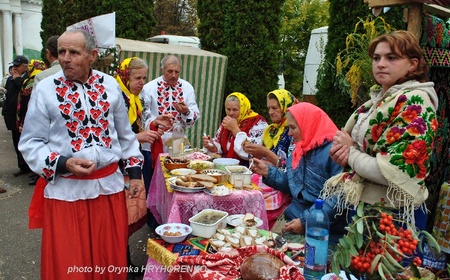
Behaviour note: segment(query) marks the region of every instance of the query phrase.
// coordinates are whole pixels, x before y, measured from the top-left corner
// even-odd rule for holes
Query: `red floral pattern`
[[[416,178],[420,180],[424,180],[429,172],[429,156],[431,152],[434,136],[437,129],[437,123],[436,116],[432,108],[427,108],[424,104],[424,100],[418,95],[408,95],[409,90],[405,90],[398,98],[394,106],[386,110],[380,110],[376,117],[369,120],[370,126],[366,133],[364,148],[367,153],[374,156],[378,153],[391,156],[390,163],[398,167],[412,178]],[[367,112],[369,108],[363,106],[357,110],[357,115],[364,112]]]
[[[79,87],[72,82],[60,77],[57,83],[56,93],[61,105],[59,105],[61,115],[67,120],[66,125],[68,132],[72,139],[71,141],[72,151],[76,152],[93,145],[93,141],[98,145],[109,148],[111,144],[111,140],[108,126],[109,122],[107,117],[109,113],[109,109],[110,105],[107,99],[107,94],[102,84],[103,78],[98,74],[93,74],[84,85],[86,87],[87,99],[86,101],[89,105],[90,109],[86,112],[86,106],[82,106],[80,95],[77,91]]]

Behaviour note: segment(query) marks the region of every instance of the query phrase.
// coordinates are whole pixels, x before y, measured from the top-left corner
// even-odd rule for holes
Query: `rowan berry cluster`
[[[356,207],[356,212],[352,217],[352,221],[347,227],[347,234],[340,239],[336,249],[335,249],[331,266],[332,271],[335,275],[339,275],[342,269],[350,280],[350,273],[357,278],[391,280],[392,279],[404,279],[406,270],[409,262],[410,269],[416,274],[420,276],[417,267],[422,265],[421,259],[415,255],[421,247],[423,242],[438,252],[439,246],[431,234],[426,231],[416,231],[414,226],[407,224],[405,220],[395,214],[397,210],[389,207],[385,206],[383,202],[369,205],[362,202]]]
[[[372,273],[378,272],[381,265],[381,270],[388,276],[395,276],[395,271],[401,268],[401,263],[404,258],[411,258],[416,251],[419,240],[414,236],[412,231],[395,225],[393,215],[382,212],[378,217],[373,217],[372,226],[373,231],[366,232],[368,243],[359,250],[357,255],[351,257],[351,267],[361,274]],[[414,257],[413,262],[415,266],[420,266],[422,262],[419,257]]]

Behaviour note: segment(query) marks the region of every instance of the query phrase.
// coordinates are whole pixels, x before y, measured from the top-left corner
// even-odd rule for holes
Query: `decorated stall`
[[[108,52],[93,66],[96,68],[107,73],[112,73],[115,69],[120,61],[127,57],[136,56],[146,61],[149,67],[148,76],[149,81],[161,75],[160,66],[160,62],[163,57],[170,54],[174,54],[181,58],[182,62],[182,67],[180,78],[184,79],[191,83],[195,90],[196,98],[201,114],[201,119],[191,128],[187,130],[188,137],[193,147],[200,147],[203,132],[209,134],[213,134],[217,128],[220,122],[223,109],[225,78],[227,67],[227,57],[222,55],[191,47],[147,42],[120,38],[116,38],[116,48],[110,48]]]

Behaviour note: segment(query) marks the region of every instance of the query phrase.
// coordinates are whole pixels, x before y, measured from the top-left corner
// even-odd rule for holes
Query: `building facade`
[[[4,74],[8,71],[8,67],[15,55],[24,55],[29,59],[37,58],[41,60],[42,41],[40,36],[42,15],[42,0],[0,0],[0,73]]]

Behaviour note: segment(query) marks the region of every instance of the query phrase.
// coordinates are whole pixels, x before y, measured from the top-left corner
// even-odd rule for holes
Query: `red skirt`
[[[84,279],[127,279],[127,268],[128,220],[124,192],[110,195],[102,195],[97,198],[70,202],[51,199],[44,199],[44,211],[43,224],[41,258],[41,280],[54,279]]]

